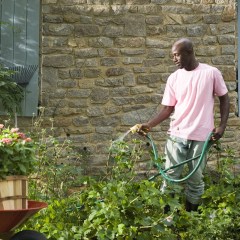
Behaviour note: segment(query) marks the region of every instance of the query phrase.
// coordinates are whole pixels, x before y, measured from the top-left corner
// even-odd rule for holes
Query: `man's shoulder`
[[[220,71],[215,67],[205,63],[199,63],[199,66],[201,70],[205,70],[216,71]]]

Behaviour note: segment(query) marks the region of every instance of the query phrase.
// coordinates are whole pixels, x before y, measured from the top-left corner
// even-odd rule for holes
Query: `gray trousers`
[[[196,141],[179,138],[180,137],[171,136],[167,141],[165,149],[166,160],[165,167],[167,168],[174,165],[178,164],[185,160],[190,159],[200,154],[201,154],[204,143],[204,141]],[[195,204],[200,204],[201,197],[204,192],[204,187],[205,185],[203,179],[203,171],[206,165],[206,155],[201,164],[197,170],[190,178],[186,180],[186,191],[185,189],[186,198],[190,203]],[[180,178],[185,164],[173,169],[170,174],[169,172],[169,177],[176,179]],[[192,171],[198,162],[199,158],[188,163],[187,163],[189,171]],[[164,191],[168,184],[169,184],[167,180],[164,180],[161,190]]]

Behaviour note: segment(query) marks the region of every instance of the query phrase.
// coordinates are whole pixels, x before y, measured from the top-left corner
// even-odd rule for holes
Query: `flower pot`
[[[4,179],[0,180],[0,210],[10,210],[23,209],[27,209],[27,205],[28,187],[28,180],[27,176],[8,176]]]

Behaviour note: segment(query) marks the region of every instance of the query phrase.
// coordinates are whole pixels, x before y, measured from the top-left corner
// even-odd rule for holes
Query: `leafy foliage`
[[[38,142],[37,153],[37,158],[38,158],[36,171],[33,176],[32,176],[34,180],[30,183],[32,190],[32,198],[37,199],[52,199],[63,198],[67,196],[70,189],[81,185],[83,181],[82,174],[83,168],[81,160],[82,160],[81,156],[68,139],[63,139],[55,137],[55,130],[53,126],[54,122],[54,119],[49,119],[50,127],[49,129],[43,129],[41,126],[43,121],[44,115],[44,108],[39,108],[39,116],[33,119],[33,125],[31,131],[31,135],[34,140]]]
[[[32,140],[31,138],[27,137],[24,133],[20,132],[18,128],[8,128],[10,127],[5,128],[3,124],[0,124],[0,178],[4,178],[11,175],[28,175],[32,173],[35,169],[36,165],[36,149],[37,143]]]
[[[58,197],[51,194],[48,207],[35,215],[32,219],[28,221],[24,227],[26,229],[33,229],[44,233],[49,240],[92,239],[108,240],[115,239],[120,240],[125,239],[142,240],[146,239],[185,240],[193,239],[206,240],[214,240],[239,239],[240,221],[239,201],[240,195],[238,188],[240,185],[240,177],[234,173],[233,167],[236,166],[235,157],[233,151],[229,149],[222,150],[218,162],[217,168],[206,173],[206,190],[203,196],[203,201],[199,212],[186,212],[184,206],[184,199],[182,195],[183,186],[174,183],[168,191],[163,194],[159,189],[162,183],[162,178],[160,177],[151,182],[145,178],[139,178],[136,166],[140,157],[144,155],[142,150],[140,141],[134,140],[130,145],[123,142],[115,142],[110,151],[110,162],[107,167],[106,175],[100,178],[82,176],[82,187],[78,191],[66,196],[60,195]],[[170,211],[166,213],[164,210],[166,205],[170,205]],[[61,179],[61,174],[52,176]],[[175,192],[173,198],[171,192]],[[48,162],[50,168],[52,163]]]
[[[24,98],[24,93],[23,88],[11,79],[11,75],[15,72],[8,70],[4,69],[0,64],[0,100],[2,104],[5,111],[12,116],[16,113],[21,113],[21,106],[20,104]]]

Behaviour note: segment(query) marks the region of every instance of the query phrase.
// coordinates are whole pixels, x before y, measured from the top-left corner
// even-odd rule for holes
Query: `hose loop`
[[[156,146],[153,141],[151,136],[148,134],[145,135],[146,137],[149,141],[153,150],[154,160],[156,165],[159,172],[155,175],[149,178],[150,181],[154,180],[156,177],[161,175],[162,177],[171,182],[173,182],[177,183],[185,181],[188,179],[197,171],[201,164],[203,160],[205,155],[208,151],[212,145],[213,142],[211,141],[212,133],[211,131],[208,136],[204,143],[202,151],[199,155],[193,158],[186,160],[181,163],[177,164],[166,169],[163,169],[161,165],[157,162],[158,156],[158,152]],[[196,165],[192,171],[186,176],[180,179],[174,179],[169,176],[168,172],[184,164],[197,159],[198,157],[199,159]]]

